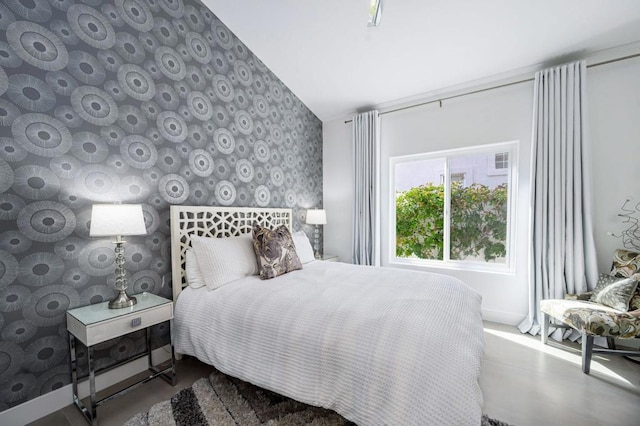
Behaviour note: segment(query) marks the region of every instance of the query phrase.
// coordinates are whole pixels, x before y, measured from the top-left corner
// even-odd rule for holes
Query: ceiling
[[[599,51],[640,41],[640,0],[384,0],[380,27],[367,27],[369,0],[201,0],[323,121],[333,120],[370,107],[397,104],[402,100],[502,74],[583,57]]]

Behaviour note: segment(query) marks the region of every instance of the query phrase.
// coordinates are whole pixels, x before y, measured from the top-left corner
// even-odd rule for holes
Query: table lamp
[[[125,262],[123,241],[122,236],[133,235],[146,235],[146,229],[141,205],[125,204],[95,204],[92,208],[89,236],[96,237],[115,236],[116,240],[114,241],[116,258],[115,259],[116,266],[115,273],[115,288],[119,292],[115,299],[109,302],[109,309],[115,309],[129,307],[138,303],[134,297],[129,297],[126,292],[127,286],[126,271],[124,267]]]
[[[319,245],[319,225],[325,225],[327,222],[326,217],[326,213],[324,209],[308,209],[306,217],[306,223],[309,224],[314,225],[314,254],[316,259],[320,259],[321,255]]]

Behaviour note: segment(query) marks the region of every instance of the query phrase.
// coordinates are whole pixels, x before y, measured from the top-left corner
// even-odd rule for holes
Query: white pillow
[[[298,231],[292,234],[294,244],[299,258],[302,264],[308,263],[315,260],[313,249],[309,240],[307,236],[304,231]]]
[[[205,282],[201,272],[199,268],[195,254],[192,249],[186,249],[186,255],[185,268],[186,278],[188,285],[193,288],[199,288],[205,286]]]
[[[222,286],[232,281],[240,279],[250,275],[258,275],[258,268],[252,242],[252,237],[248,234],[236,237],[220,238],[211,238],[196,236],[191,237],[191,242],[201,274],[208,289],[213,290]]]

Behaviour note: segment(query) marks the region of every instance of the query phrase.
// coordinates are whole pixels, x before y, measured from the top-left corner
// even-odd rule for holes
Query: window
[[[494,157],[495,170],[496,169],[507,169],[508,167],[508,152],[504,152],[500,153],[496,153]]]
[[[517,150],[517,141],[442,152],[391,158],[392,220],[390,261],[398,263],[454,265],[482,269],[510,270],[512,265],[511,240],[511,223],[514,194],[514,183],[515,170],[509,159],[513,159]],[[500,174],[491,173],[500,169]]]
[[[509,152],[500,152],[494,154],[494,156],[487,156],[488,164],[488,172],[487,172],[490,176],[503,175],[507,175],[509,167]]]

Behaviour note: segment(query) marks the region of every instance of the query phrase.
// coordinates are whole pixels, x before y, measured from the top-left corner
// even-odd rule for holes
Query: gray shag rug
[[[228,425],[247,426],[259,425],[280,426],[308,425],[313,426],[357,426],[333,411],[304,404],[278,394],[226,375],[216,370],[208,377],[197,380],[192,386],[179,391],[169,400],[156,404],[146,413],[139,413],[126,422],[124,426],[208,426],[224,426]],[[482,415],[481,426],[509,426],[508,424]]]

